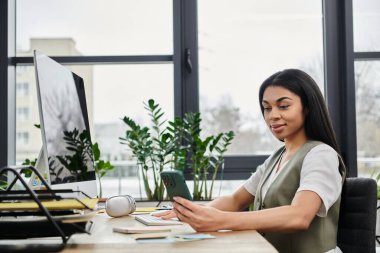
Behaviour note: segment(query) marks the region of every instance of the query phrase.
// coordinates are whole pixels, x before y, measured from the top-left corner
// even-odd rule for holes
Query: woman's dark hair
[[[300,97],[303,109],[306,113],[304,126],[306,135],[309,139],[320,141],[332,147],[340,156],[340,151],[325,102],[322,94],[316,82],[306,73],[297,69],[286,69],[272,75],[263,82],[259,91],[259,100],[262,113],[264,113],[264,109],[262,103],[264,91],[271,86],[277,86],[282,87],[290,91]],[[344,165],[340,161],[340,171],[343,172]]]

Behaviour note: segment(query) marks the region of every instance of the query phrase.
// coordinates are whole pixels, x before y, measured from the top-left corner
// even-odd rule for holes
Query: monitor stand
[[[50,184],[49,175],[49,171],[47,163],[47,158],[43,148],[41,148],[35,165],[36,170],[43,176],[46,181]],[[33,190],[39,189],[43,186],[41,181],[34,172],[33,172],[29,181],[29,185]]]
[[[77,184],[70,184],[70,183],[58,185],[52,185],[50,181],[49,171],[47,159],[46,152],[44,152],[44,148],[41,148],[35,166],[36,170],[41,174],[52,189],[71,189],[79,192],[77,193],[63,194],[59,194],[60,196],[65,197],[71,197],[75,196],[80,197],[84,197],[79,191],[81,190]],[[97,197],[97,192],[96,181],[89,181],[85,182],[82,182],[82,189],[86,193],[92,197]],[[34,190],[38,190],[46,188],[41,181],[33,171],[28,184]]]

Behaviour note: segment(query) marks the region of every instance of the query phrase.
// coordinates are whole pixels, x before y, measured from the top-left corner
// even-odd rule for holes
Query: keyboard
[[[168,220],[164,220],[154,216],[150,215],[135,215],[135,220],[136,220],[146,225],[151,226],[156,226],[175,225],[180,225],[184,224],[182,222],[170,219]]]

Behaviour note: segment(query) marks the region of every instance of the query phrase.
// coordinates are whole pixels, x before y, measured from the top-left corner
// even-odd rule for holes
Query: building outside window
[[[27,82],[18,82],[16,85],[16,94],[19,96],[28,96],[30,92],[29,87],[29,83]],[[22,73],[21,71],[20,73]]]
[[[30,116],[30,108],[26,107],[18,107],[17,110],[16,116],[18,120],[23,121],[29,120]]]
[[[22,146],[28,145],[30,140],[29,139],[29,133],[27,132],[17,132],[16,135],[16,144]]]

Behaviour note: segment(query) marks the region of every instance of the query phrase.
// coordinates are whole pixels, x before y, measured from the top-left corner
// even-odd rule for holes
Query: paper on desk
[[[168,235],[168,233],[148,233],[144,234],[134,234],[130,236],[136,240],[143,239],[163,238],[166,238]]]
[[[191,241],[207,239],[212,239],[216,238],[215,236],[208,234],[186,234],[182,235],[175,235],[176,240],[179,241]]]
[[[140,239],[136,240],[137,243],[142,244],[160,244],[173,243],[177,241],[173,238],[159,238],[157,239]]]
[[[49,210],[65,210],[80,209],[84,209],[88,208],[78,201],[74,199],[63,199],[65,200],[51,201],[41,201],[43,205],[44,206]],[[0,203],[0,210],[4,211],[25,210],[38,210],[39,208],[36,202],[13,202],[11,203]],[[91,199],[86,198],[82,199],[79,199],[92,209],[94,209],[95,208],[98,201],[98,199]]]
[[[180,242],[185,242],[201,240],[208,239],[212,239],[216,237],[209,234],[193,234],[181,235],[177,235],[173,238],[149,237],[148,236],[154,234],[143,234],[141,235],[134,235],[131,237],[135,238],[137,243],[148,244],[158,244]],[[162,233],[158,233],[158,236],[162,235],[166,235]],[[143,237],[138,237],[140,236],[145,236]]]
[[[157,207],[137,207],[134,213],[132,214],[139,213],[143,213],[141,212],[148,213],[153,212],[157,210]]]
[[[158,226],[146,226],[144,227],[114,227],[113,230],[115,232],[131,234],[137,234],[150,233],[165,232],[169,232],[172,230],[169,228],[165,228]]]

